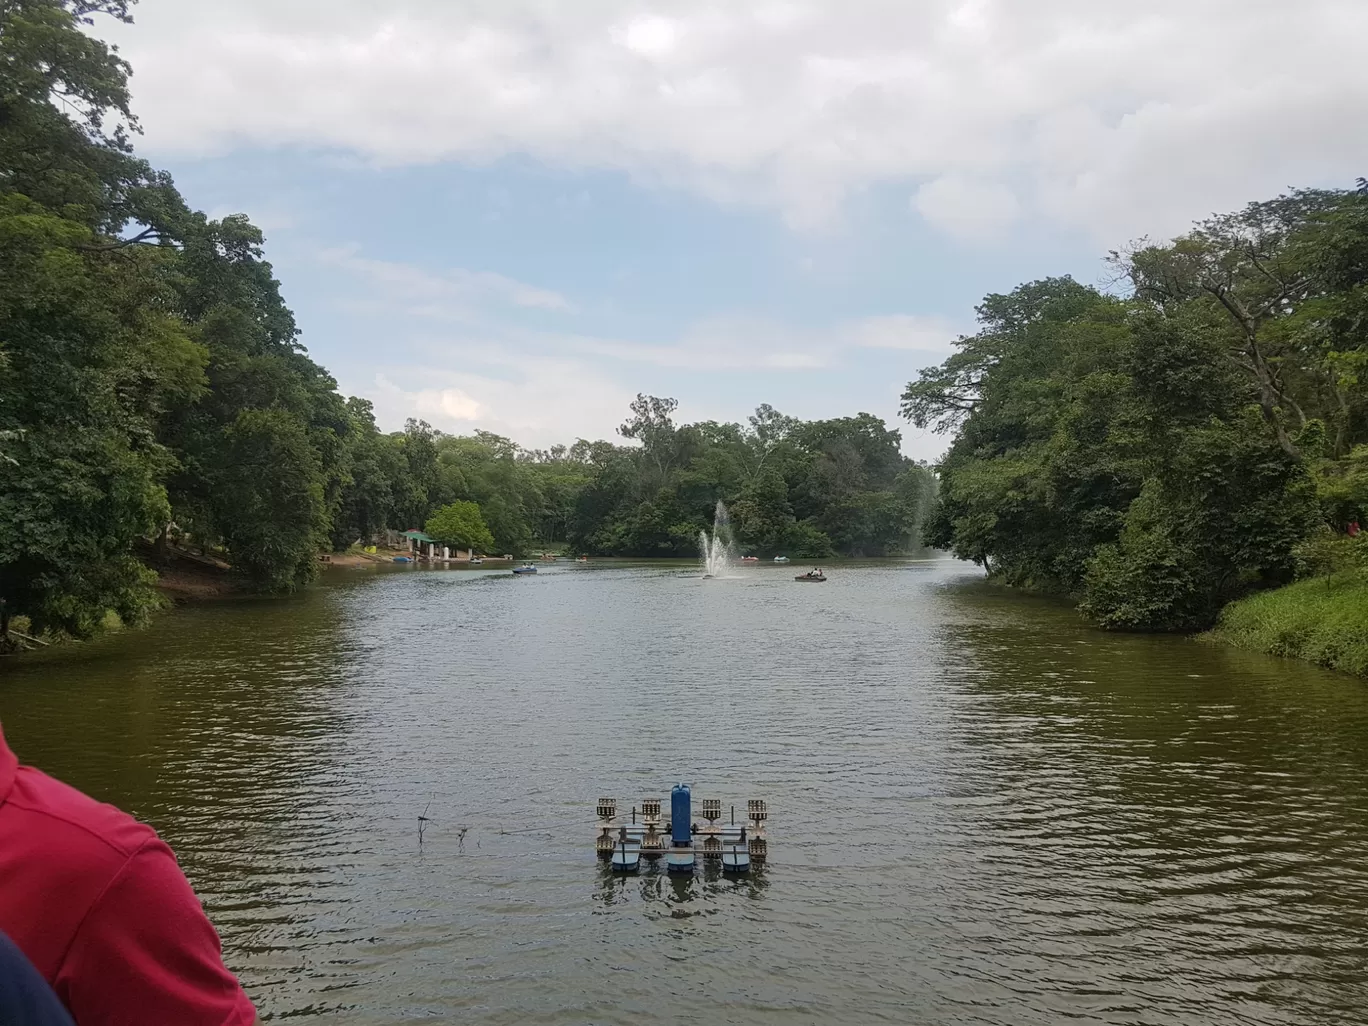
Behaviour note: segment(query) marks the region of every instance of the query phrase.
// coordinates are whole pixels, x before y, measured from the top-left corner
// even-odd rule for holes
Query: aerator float
[[[721,800],[703,799],[698,810],[706,826],[693,822],[690,787],[680,783],[671,790],[669,817],[662,820],[662,802],[657,799],[647,799],[631,809],[630,821],[619,820],[616,798],[600,798],[597,806],[598,828],[594,847],[599,858],[610,862],[613,872],[628,873],[637,872],[643,858],[651,862],[664,858],[667,871],[673,874],[693,874],[699,853],[705,859],[719,859],[724,874],[746,874],[753,864],[764,863],[768,852],[765,831],[767,812],[764,800],[748,800],[743,823],[737,823],[736,806],[731,806],[728,823],[718,823],[723,814]]]

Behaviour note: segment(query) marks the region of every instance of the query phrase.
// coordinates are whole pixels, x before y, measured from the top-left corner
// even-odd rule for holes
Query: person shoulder
[[[98,801],[82,792],[31,767],[19,767],[14,787],[5,804],[40,821],[37,832],[29,834],[34,841],[40,841],[55,854],[74,855],[79,852],[86,858],[106,862],[115,868],[158,837],[152,828],[112,805]]]

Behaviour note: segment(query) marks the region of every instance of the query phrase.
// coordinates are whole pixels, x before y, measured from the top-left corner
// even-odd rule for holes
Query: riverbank
[[[1368,677],[1368,581],[1358,575],[1343,574],[1307,580],[1246,597],[1225,607],[1217,626],[1202,637],[1211,641],[1302,660],[1361,677]]]
[[[159,547],[148,544],[140,547],[137,554],[145,566],[157,574],[156,590],[170,604],[209,600],[242,593],[245,589],[243,581],[226,562],[208,553],[199,554],[173,545]]]

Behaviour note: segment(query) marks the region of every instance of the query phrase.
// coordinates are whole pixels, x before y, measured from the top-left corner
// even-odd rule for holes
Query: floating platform
[[[673,848],[667,851],[665,858],[668,872],[678,874],[693,874],[696,863],[696,856],[691,846],[687,848]]]
[[[632,845],[621,845],[612,851],[610,860],[612,872],[629,873],[635,872],[639,869],[641,854],[640,848]]]
[[[746,874],[753,866],[767,861],[767,842],[765,835],[767,809],[764,800],[748,800],[744,822],[737,823],[737,806],[730,806],[729,823],[716,822],[724,816],[720,800],[704,799],[697,808],[705,824],[694,822],[688,788],[681,785],[672,792],[669,820],[662,820],[662,801],[650,798],[631,808],[629,821],[619,820],[616,798],[600,798],[597,807],[599,823],[594,847],[599,858],[610,862],[612,872],[629,873],[638,871],[642,857],[652,862],[664,858],[668,873],[686,875],[695,872],[699,858],[720,863],[724,874]]]
[[[731,874],[742,874],[750,872],[751,860],[749,850],[736,844],[723,850],[721,857],[723,873]]]

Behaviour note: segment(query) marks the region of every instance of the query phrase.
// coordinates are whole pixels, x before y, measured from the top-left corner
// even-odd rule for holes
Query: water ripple
[[[1067,608],[986,588],[964,565],[945,561],[841,568],[822,589],[792,587],[787,574],[760,566],[736,579],[704,582],[674,567],[558,566],[525,581],[496,573],[405,571],[348,577],[294,601],[227,603],[168,615],[149,632],[22,663],[0,690],[5,729],[24,757],[152,821],[171,840],[224,936],[226,954],[269,1019],[316,1018],[369,1025],[421,1018],[479,1023],[634,1023],[649,1019],[735,1023],[1226,1024],[1358,1023],[1368,992],[1368,688],[1309,668],[1176,640],[1088,632]],[[615,878],[591,857],[586,838],[595,797],[663,797],[678,778],[725,803],[769,800],[772,862],[749,878]]]

